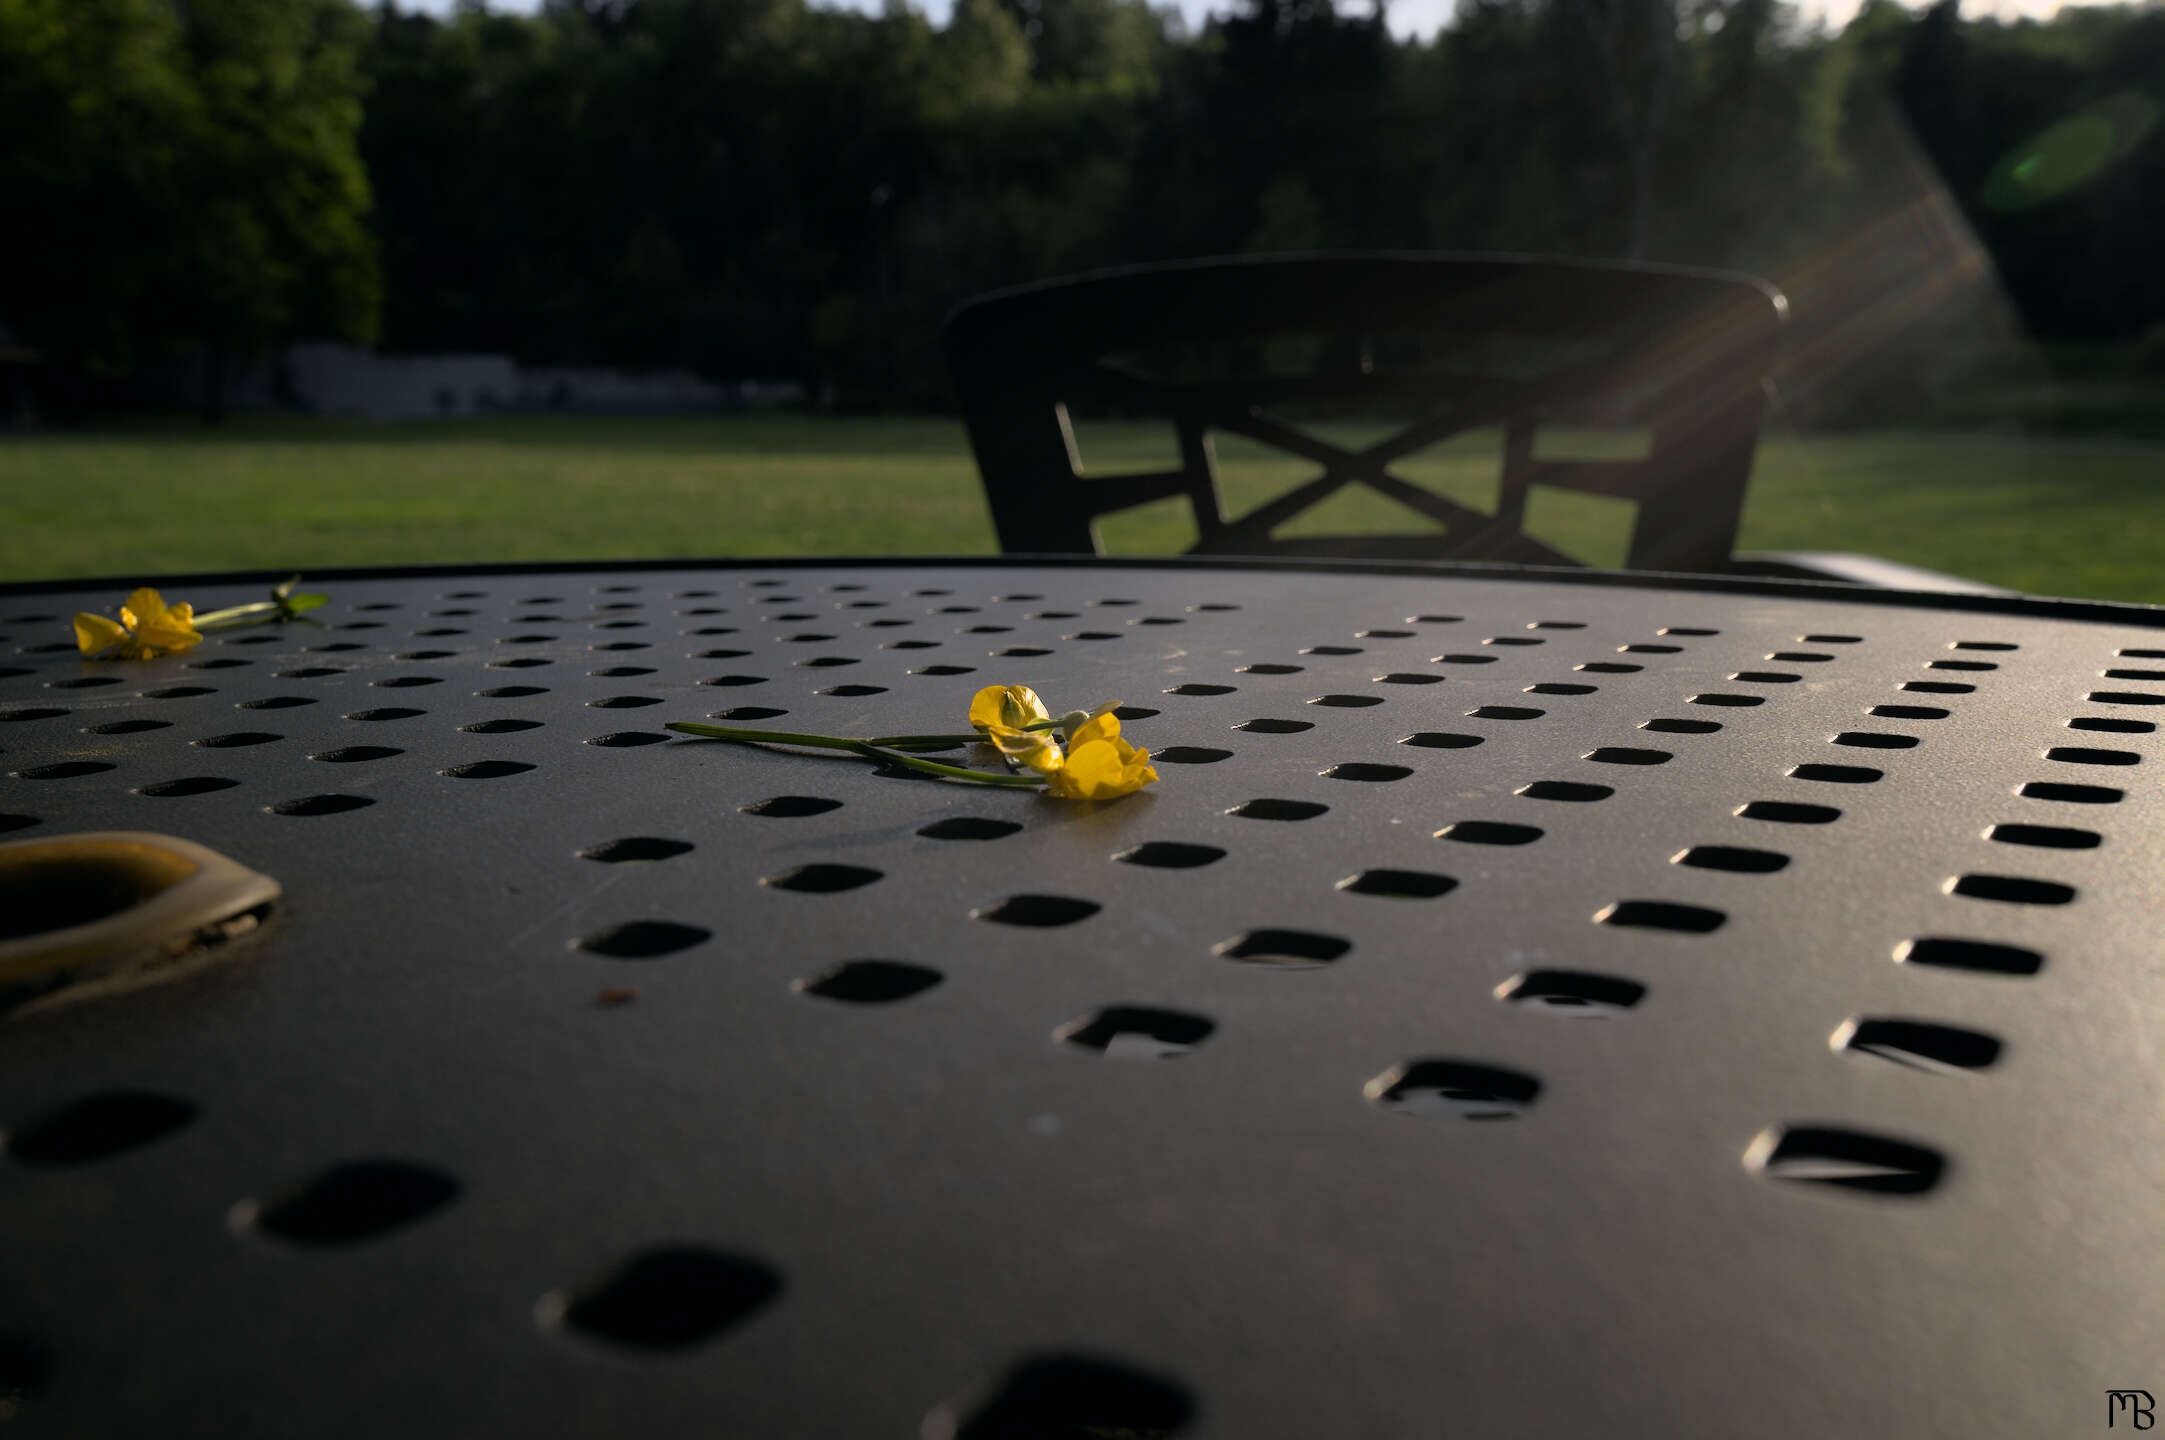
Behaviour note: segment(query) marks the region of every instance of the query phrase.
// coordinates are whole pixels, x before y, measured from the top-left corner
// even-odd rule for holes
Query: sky
[[[1447,19],[1456,0],[1391,0],[1389,11],[1391,30],[1400,35],[1431,36]],[[1964,13],[1967,18],[1981,18],[1989,13],[2005,20],[2021,16],[2047,18],[2061,7],[2062,0],[1965,0]],[[1856,10],[1860,0],[1802,0],[1806,17],[1823,16],[1831,26],[1843,25]],[[1232,8],[1220,0],[1177,0],[1192,29],[1199,28],[1209,12]],[[458,0],[398,0],[401,9],[447,14],[453,10]],[[488,0],[489,9],[528,14],[538,8],[542,0]],[[951,0],[915,0],[938,22],[943,22]],[[1338,0],[1341,9],[1357,13],[1364,0]],[[861,0],[851,8],[877,10],[876,0]],[[2110,0],[2068,0],[2068,3],[2110,3]]]

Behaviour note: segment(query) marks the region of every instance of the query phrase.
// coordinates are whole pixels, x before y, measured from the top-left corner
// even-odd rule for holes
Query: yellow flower
[[[981,731],[1004,729],[1018,731],[1033,723],[1043,722],[1051,718],[1044,704],[1030,687],[1017,685],[983,687],[974,697],[969,710],[969,719],[972,726]]]
[[[1086,714],[1076,711],[1062,717],[1058,729],[1031,730],[1023,727],[1052,720],[1040,698],[1027,686],[986,686],[974,696],[970,709],[970,723],[1011,762],[1046,777],[1047,793],[1065,799],[1108,800],[1129,794],[1158,779],[1147,754],[1121,738],[1115,701]],[[1054,737],[1064,734],[1065,750]]]
[[[1073,733],[1063,764],[1047,772],[1048,792],[1060,798],[1096,801],[1129,795],[1160,778],[1149,762],[1148,750],[1138,749],[1120,736],[1120,720],[1108,712],[1094,715]]]
[[[189,648],[201,642],[202,636],[194,627],[192,605],[187,601],[168,606],[157,590],[144,586],[131,593],[121,608],[119,623],[100,615],[77,613],[73,625],[80,652],[87,657],[129,660],[150,658]]]
[[[1022,728],[1051,718],[1039,697],[1028,686],[986,686],[973,697],[969,713],[971,725],[1009,759],[1045,774],[1062,764],[1062,755],[1047,733]]]
[[[986,737],[1005,757],[1039,773],[1049,776],[1056,774],[1065,763],[1065,757],[1048,732],[1022,731],[995,724]]]

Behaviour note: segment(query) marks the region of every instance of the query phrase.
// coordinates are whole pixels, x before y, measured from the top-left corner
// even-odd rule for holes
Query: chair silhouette
[[[946,353],[1003,552],[1097,553],[1095,520],[1125,508],[1184,495],[1193,509],[1198,553],[1442,558],[1571,565],[1582,563],[1524,532],[1529,487],[1538,485],[1637,502],[1625,563],[1631,569],[1721,571],[1733,545],[1786,303],[1773,287],[1744,275],[1661,266],[1488,256],[1334,253],[1189,261],[1099,272],[975,297],[946,322]],[[1068,406],[1111,414],[1170,418],[1178,436],[1179,467],[1136,474],[1083,475]],[[1503,430],[1501,478],[1492,515],[1393,474],[1398,462],[1464,431],[1492,427]],[[1212,431],[1243,437],[1318,466],[1320,475],[1234,519],[1223,513]],[[1280,538],[1274,530],[1354,484],[1390,497],[1442,527],[1422,533]],[[1640,459],[1537,459],[1536,428],[1553,423],[1635,424],[1652,437]],[[1390,411],[1398,428],[1370,444],[1337,444],[1301,426],[1358,411]]]

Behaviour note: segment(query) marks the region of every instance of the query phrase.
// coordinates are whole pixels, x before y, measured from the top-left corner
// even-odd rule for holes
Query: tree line
[[[16,221],[0,228],[0,320],[44,354],[54,381],[94,396],[181,343],[239,359],[287,338],[338,336],[406,352],[503,351],[525,360],[803,380],[845,404],[940,405],[939,318],[969,293],[1110,264],[1209,254],[1346,247],[1626,256],[1746,269],[1783,285],[1796,315],[1786,389],[1800,419],[1889,419],[2015,336],[2126,341],[2165,322],[2165,268],[2152,259],[2165,224],[2165,6],[2067,9],[2048,24],[1963,20],[1954,0],[1919,13],[1874,0],[1838,32],[1807,26],[1784,0],[1466,0],[1433,40],[1394,39],[1383,0],[1357,12],[1324,0],[1251,0],[1196,32],[1144,0],[957,0],[944,26],[898,0],[874,15],[785,0],[553,0],[528,17],[467,6],[444,20],[340,0],[0,0],[0,191]]]

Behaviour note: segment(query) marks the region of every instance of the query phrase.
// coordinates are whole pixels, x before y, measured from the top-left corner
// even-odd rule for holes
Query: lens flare
[[[2059,121],[2004,156],[1984,181],[1980,198],[1986,209],[2001,213],[2016,213],[2034,209],[2075,191],[2106,173],[2139,145],[2157,119],[2158,106],[2151,99],[2131,92],[2116,95],[2078,114]]]

